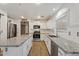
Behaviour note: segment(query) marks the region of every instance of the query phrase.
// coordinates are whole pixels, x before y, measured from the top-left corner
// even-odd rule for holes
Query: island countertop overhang
[[[3,40],[1,38],[0,41],[0,47],[19,47],[21,45],[31,37],[32,37],[32,34],[26,34],[28,35],[24,35],[12,38]]]

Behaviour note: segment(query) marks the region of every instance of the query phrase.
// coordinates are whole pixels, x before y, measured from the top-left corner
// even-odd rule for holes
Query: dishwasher
[[[58,56],[58,48],[56,44],[52,41],[51,42],[51,56]]]

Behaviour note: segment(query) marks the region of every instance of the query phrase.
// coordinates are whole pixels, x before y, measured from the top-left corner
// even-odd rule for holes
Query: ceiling
[[[43,3],[39,4],[31,3],[11,3],[1,4],[0,2],[0,9],[1,9],[7,12],[8,16],[15,19],[21,19],[21,16],[24,16],[25,18],[32,19],[32,20],[37,19],[37,16],[44,16],[45,17],[50,15],[54,12],[53,9],[54,8],[56,8],[57,9],[58,7],[59,9],[62,4],[58,3]]]

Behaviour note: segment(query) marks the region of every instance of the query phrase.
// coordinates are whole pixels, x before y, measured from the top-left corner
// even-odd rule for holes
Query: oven
[[[34,39],[39,38],[40,40],[40,25],[34,25],[33,27],[34,31],[33,34],[33,38],[36,38]]]

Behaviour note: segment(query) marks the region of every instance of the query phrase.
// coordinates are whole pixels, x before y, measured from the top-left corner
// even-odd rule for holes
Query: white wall
[[[79,32],[79,4],[66,4],[62,6],[65,7],[66,7],[70,9],[70,20],[69,18],[70,22],[70,23],[69,27],[70,25],[69,30],[70,31],[72,36],[75,37],[77,37],[77,32]]]
[[[77,37],[77,32],[79,32],[79,4],[65,4],[64,3],[63,8],[65,7],[70,9],[70,13],[69,24],[68,32],[71,32],[70,38],[71,37],[75,39],[70,39],[79,43],[79,37]],[[68,33],[63,33],[65,34],[63,36],[66,34],[68,35]],[[78,41],[77,42],[77,40],[78,40]]]
[[[7,13],[1,10],[0,9],[0,13],[4,14],[4,16],[2,16],[0,20],[1,20],[0,30],[2,31],[1,38],[2,39],[7,39]]]
[[[56,35],[56,22],[55,18],[52,17],[51,19],[47,21],[47,29],[51,29],[53,31],[49,33]]]

